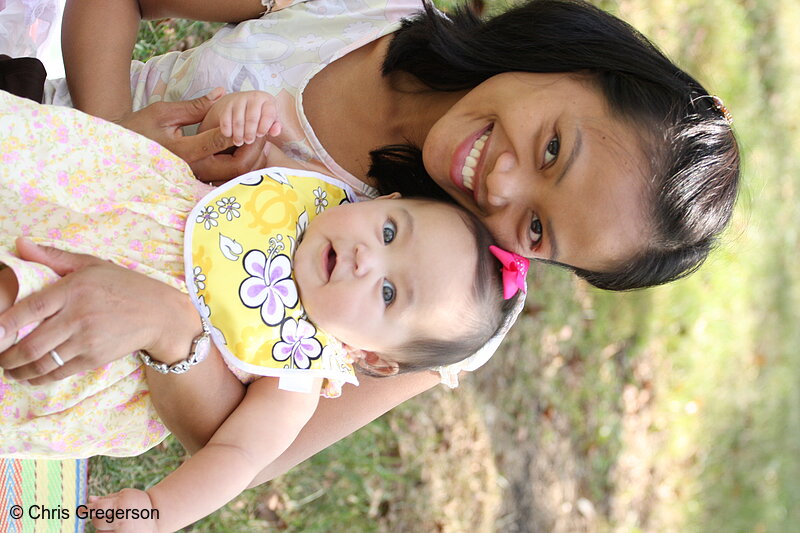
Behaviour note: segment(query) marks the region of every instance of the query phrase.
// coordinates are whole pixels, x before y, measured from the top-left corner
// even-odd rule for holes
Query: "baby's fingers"
[[[277,111],[272,100],[262,101],[259,110],[260,118],[258,126],[258,136],[261,137],[267,135],[273,136],[274,137],[280,134],[282,128],[280,123],[277,118]]]
[[[251,144],[258,138],[263,137],[266,133],[269,127],[264,125],[267,121],[270,125],[274,119],[274,113],[265,116],[262,112],[262,106],[259,99],[252,98],[248,102],[245,118],[244,140],[246,144]]]

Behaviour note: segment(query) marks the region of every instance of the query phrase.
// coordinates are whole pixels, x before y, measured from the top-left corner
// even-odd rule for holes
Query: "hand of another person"
[[[96,368],[139,349],[147,349],[157,358],[162,354],[181,353],[191,345],[191,340],[201,332],[200,318],[186,295],[167,285],[143,275],[91,256],[76,254],[37,245],[26,239],[17,239],[18,255],[24,259],[46,265],[64,278],[40,291],[25,297],[0,315],[0,365],[12,379],[26,380],[35,385],[51,382],[79,372]],[[18,331],[25,325],[40,322],[30,334],[12,345]],[[65,364],[59,367],[50,350],[55,350]]]
[[[147,492],[135,489],[126,488],[116,493],[101,497],[89,496],[88,513],[92,518],[92,524],[98,532],[112,531],[119,533],[137,533],[158,532],[156,519],[162,510],[155,509]]]
[[[252,170],[261,169],[269,166],[265,150],[269,144],[266,137],[261,137],[251,144],[245,144],[233,150],[213,154],[191,163],[190,166],[196,177],[201,181],[219,185],[234,177],[244,174]]]

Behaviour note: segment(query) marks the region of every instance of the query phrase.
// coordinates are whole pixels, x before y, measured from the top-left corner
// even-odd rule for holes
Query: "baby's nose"
[[[356,276],[364,276],[372,272],[378,265],[379,260],[378,255],[375,251],[363,244],[359,244],[355,246],[354,255],[354,268]]]

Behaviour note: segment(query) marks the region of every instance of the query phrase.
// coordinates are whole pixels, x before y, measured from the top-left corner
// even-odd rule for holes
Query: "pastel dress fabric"
[[[314,325],[304,311],[294,276],[294,254],[306,228],[322,211],[354,200],[351,189],[337,180],[311,172],[288,169],[272,168],[252,172],[229,182],[208,194],[192,211],[187,222],[185,256],[189,293],[200,314],[212,325],[211,336],[229,366],[249,374],[279,377],[279,388],[308,393],[315,378],[323,378],[323,396],[339,397],[343,383],[357,384],[355,372],[341,343]]]
[[[58,276],[46,267],[16,258],[14,239],[22,234],[41,244],[98,256],[184,291],[184,227],[187,214],[212,188],[195,180],[186,163],[156,143],[111,123],[65,108],[42,106],[0,91],[0,262],[13,269],[19,281],[19,299],[57,280]],[[0,457],[79,458],[102,454],[120,456],[140,454],[163,440],[168,434],[151,403],[142,367],[137,356],[131,354],[99,368],[44,386],[23,385],[3,377],[0,383]]]

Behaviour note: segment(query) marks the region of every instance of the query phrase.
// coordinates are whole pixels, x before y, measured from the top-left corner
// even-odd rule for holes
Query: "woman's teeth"
[[[461,173],[462,173],[462,182],[465,188],[469,189],[471,192],[473,189],[473,179],[475,174],[475,170],[486,142],[492,130],[488,130],[476,140],[465,160]]]

